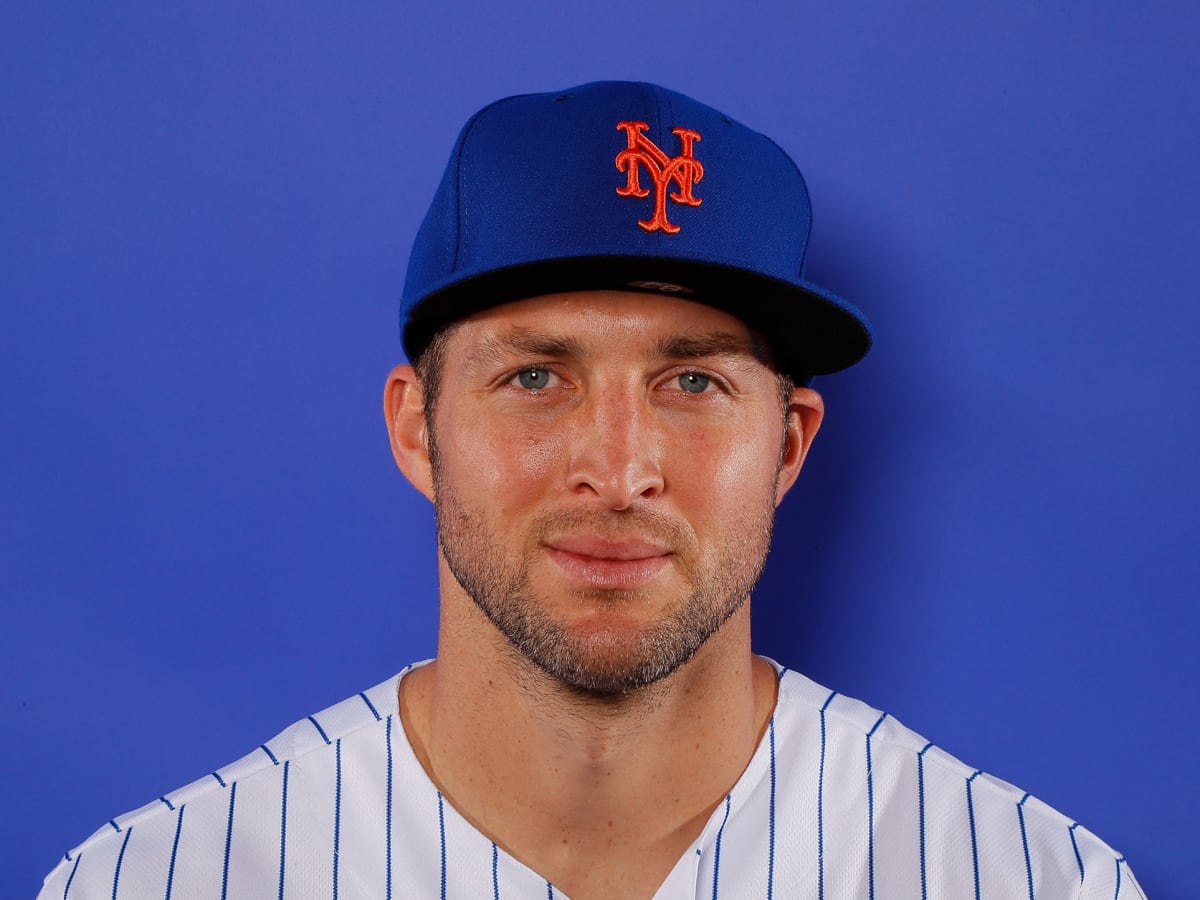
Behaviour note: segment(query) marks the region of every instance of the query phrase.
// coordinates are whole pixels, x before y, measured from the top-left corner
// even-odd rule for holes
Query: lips
[[[674,554],[671,549],[660,544],[636,538],[611,540],[589,535],[575,535],[552,539],[545,544],[548,555],[569,578],[582,586],[598,589],[633,590],[654,579],[669,563]]]

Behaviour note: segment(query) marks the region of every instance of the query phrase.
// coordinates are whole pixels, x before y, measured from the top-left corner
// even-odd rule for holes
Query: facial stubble
[[[449,569],[461,587],[516,651],[570,691],[598,698],[617,698],[650,686],[679,670],[747,601],[764,568],[774,523],[774,482],[764,486],[760,500],[740,505],[737,520],[723,522],[721,539],[705,554],[693,533],[674,518],[643,505],[622,510],[572,508],[545,513],[529,523],[525,544],[516,551],[507,551],[489,523],[483,503],[468,504],[450,481],[431,433],[430,450],[439,544]],[[631,636],[626,632],[574,628],[554,617],[548,598],[537,595],[531,573],[551,535],[586,533],[610,540],[635,537],[669,548],[684,587],[677,598],[665,600],[642,590],[575,589],[571,599],[603,612],[637,611],[637,604],[661,605],[661,613]]]

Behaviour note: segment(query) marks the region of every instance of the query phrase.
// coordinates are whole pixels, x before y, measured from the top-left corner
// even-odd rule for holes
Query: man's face
[[[817,397],[814,416],[785,415],[775,373],[755,356],[748,329],[739,320],[705,305],[650,294],[589,292],[549,296],[502,305],[461,322],[447,338],[436,411],[427,428],[440,549],[454,578],[519,652],[563,683],[588,694],[611,695],[633,691],[676,671],[745,602],[762,569],[769,546],[775,506],[794,478],[820,416]]]

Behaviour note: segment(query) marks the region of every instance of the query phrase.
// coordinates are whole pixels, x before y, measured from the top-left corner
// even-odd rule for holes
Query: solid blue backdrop
[[[1151,897],[1181,896],[1190,880],[1196,803],[1197,474],[1198,106],[1191,6],[1096,3],[1072,11],[1037,2],[928,5],[680,2],[381,4],[7,4],[0,13],[0,410],[4,420],[0,553],[0,758],[7,812],[0,862],[7,894],[30,897],[60,855],[110,818],[236,758],[290,723],[435,652],[435,550],[430,509],[393,468],[379,405],[384,375],[400,358],[395,311],[410,243],[461,122],[492,98],[604,78],[647,78],[696,96],[777,139],[807,175],[816,214],[808,275],[863,307],[876,325],[878,347],[858,369],[819,382],[830,412],[808,467],[782,509],[771,563],[754,601],[757,648],[832,687],[883,708],[970,763],[1034,792],[1124,851]]]

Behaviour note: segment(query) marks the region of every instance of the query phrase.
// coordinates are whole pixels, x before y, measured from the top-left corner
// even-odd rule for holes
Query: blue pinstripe
[[[170,900],[172,891],[173,879],[177,856],[177,851],[181,833],[183,817],[186,804],[179,807],[175,832],[171,852],[165,895],[164,900]]]
[[[121,833],[122,829],[120,827],[117,823],[115,819],[109,821],[110,826],[112,827],[116,833]]]
[[[547,880],[547,892],[548,900],[554,900],[554,890],[552,884]]]
[[[924,780],[924,755],[934,745],[929,741],[917,755],[918,773],[919,827],[919,850],[922,893],[921,893],[922,900],[928,900],[927,862],[926,851],[925,785]]]
[[[338,883],[339,877],[340,827],[341,791],[342,783],[342,766],[341,737],[335,741],[335,786],[334,819],[333,852],[333,900],[337,900],[339,891]]]
[[[770,762],[770,794],[769,817],[769,849],[767,895],[768,900],[773,900],[773,882],[775,858],[776,810],[776,751],[775,720],[773,715],[769,724]]]
[[[820,749],[818,783],[817,821],[818,833],[818,900],[824,900],[824,861],[823,857],[824,845],[823,822],[823,790],[827,737],[826,711],[837,693],[833,691],[820,709]]]
[[[1034,891],[1034,886],[1030,853],[1026,826],[1023,811],[1024,804],[1031,795],[1028,791],[1017,805],[1017,809],[1024,854],[1027,876],[1029,900],[1035,900]]]
[[[1114,894],[1114,900],[1118,900],[1120,894],[1121,884],[1121,866],[1122,858],[1118,858],[1116,861],[1116,888]],[[114,900],[115,900],[115,892],[114,894]]]
[[[500,896],[498,880],[498,846],[493,842],[492,845],[492,869],[493,891],[493,900],[500,900]]]
[[[393,717],[390,713],[387,719],[385,732],[386,738],[387,768],[385,810],[385,835],[386,861],[385,900],[391,900],[392,896],[392,815],[393,769],[392,730]]]
[[[716,837],[714,853],[714,866],[712,896],[712,900],[718,900],[719,875],[723,832],[729,816],[731,807],[731,794],[726,796],[724,817]]]
[[[332,743],[324,730],[313,715],[307,716],[307,720],[311,722],[327,746]]]
[[[64,889],[63,900],[67,900],[69,891],[76,872],[83,854],[81,852],[75,859],[72,869]]]
[[[879,718],[866,735],[865,741],[866,745],[867,793],[868,807],[868,862],[869,896],[870,900],[874,900],[875,893],[874,872],[874,799],[871,746],[871,738],[887,716],[886,711]]]
[[[439,790],[437,794],[440,849],[440,895],[442,900],[446,900],[447,894],[447,866],[443,796]]]
[[[159,797],[161,802],[165,804],[169,810],[174,811],[176,807],[169,801],[165,795]]]
[[[125,831],[125,835],[120,849],[115,867],[112,888],[112,900],[117,900],[120,874],[124,855],[133,830],[132,825]]]
[[[231,849],[237,781],[230,786],[230,797],[227,828],[224,856],[222,877],[221,900],[226,900],[227,896],[229,864]]]
[[[288,784],[290,760],[286,760],[283,765],[282,784],[280,856],[278,894],[279,900],[283,900],[285,879],[286,847],[287,804],[288,794]]]
[[[375,707],[365,693],[366,692],[359,692],[358,696],[362,699],[374,717],[376,721],[380,721],[382,718]]]
[[[974,881],[974,892],[975,900],[981,900],[980,873],[977,836],[973,806],[972,787],[973,780],[981,774],[981,770],[977,770],[966,780],[966,789],[971,839]]]
[[[1077,863],[1079,868],[1081,885],[1084,881],[1085,877],[1084,865],[1075,835],[1075,830],[1079,827],[1079,823],[1075,822],[1070,826],[1069,831]]]
[[[210,773],[218,782],[222,788],[228,787],[227,783],[223,779],[216,771]]]
[[[274,753],[269,748],[266,744],[262,744],[260,747],[265,753],[273,764],[277,766],[280,764],[278,759]]]

